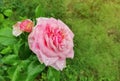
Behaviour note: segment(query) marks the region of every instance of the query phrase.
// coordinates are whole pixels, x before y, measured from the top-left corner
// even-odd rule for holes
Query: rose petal
[[[23,32],[20,30],[20,23],[22,22],[18,22],[14,25],[13,26],[13,32],[12,30],[13,35],[17,37],[18,36]]]
[[[41,60],[46,64],[44,65],[48,66],[54,63],[58,60],[58,57],[49,57],[45,56],[41,51],[39,54],[36,54],[41,57],[40,60]]]
[[[66,67],[66,63],[65,59],[58,59],[55,63],[51,65],[53,67],[57,70],[64,70],[62,69]]]
[[[74,37],[74,35],[67,25],[65,24],[60,20],[58,20],[58,25],[61,27],[65,28],[69,33],[72,38]]]
[[[42,24],[46,24],[48,20],[48,18],[41,17],[36,19],[37,21],[37,25]]]
[[[68,58],[72,58],[73,60],[74,55],[74,51],[72,49],[67,55]]]

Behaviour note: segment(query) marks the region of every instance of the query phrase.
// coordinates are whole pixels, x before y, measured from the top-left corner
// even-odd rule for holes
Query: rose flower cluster
[[[64,70],[62,69],[66,67],[66,58],[72,58],[74,57],[74,53],[73,46],[74,48],[73,40],[74,36],[73,32],[69,29],[69,27],[60,20],[58,18],[58,20],[54,18],[49,18],[39,17],[41,18],[37,18],[37,22],[35,26],[34,27],[34,23],[31,20],[27,19],[21,22],[17,22],[14,26],[13,24],[13,34],[14,36],[18,36],[23,32],[29,32],[28,41],[29,46],[30,50],[35,53],[38,58],[38,59],[42,64],[43,62],[46,66],[50,66],[58,70]]]

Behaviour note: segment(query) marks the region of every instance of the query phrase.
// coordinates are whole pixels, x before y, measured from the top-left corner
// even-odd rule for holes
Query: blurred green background
[[[120,0],[0,0],[0,81],[120,81]],[[26,49],[22,52],[19,53],[20,49],[20,44],[22,40],[16,38],[12,36],[12,25],[19,21],[23,20],[28,18],[34,20],[38,17],[41,17],[39,16],[48,17],[53,17],[59,19],[60,19],[66,23],[74,33],[75,34],[74,41],[74,48],[75,54],[74,59],[67,59],[67,66],[64,70],[59,72],[51,68],[49,69],[43,65],[40,64],[34,54],[30,54]],[[25,43],[24,48],[27,48],[27,45]]]

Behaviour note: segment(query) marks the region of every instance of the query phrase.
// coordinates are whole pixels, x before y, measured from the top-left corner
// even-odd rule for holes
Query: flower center
[[[30,22],[26,25],[26,29],[31,29],[33,27],[33,23],[31,22]]]
[[[46,29],[48,37],[52,39],[54,45],[58,45],[59,44],[63,41],[64,37],[64,34],[62,30],[58,28],[50,28],[49,26],[47,27],[46,28]]]

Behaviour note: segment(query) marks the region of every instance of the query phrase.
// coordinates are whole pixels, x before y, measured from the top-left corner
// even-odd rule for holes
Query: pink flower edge
[[[20,23],[22,22],[17,22],[14,26],[13,24],[13,29],[12,34],[17,37],[18,36],[23,33],[22,32],[20,29]]]

